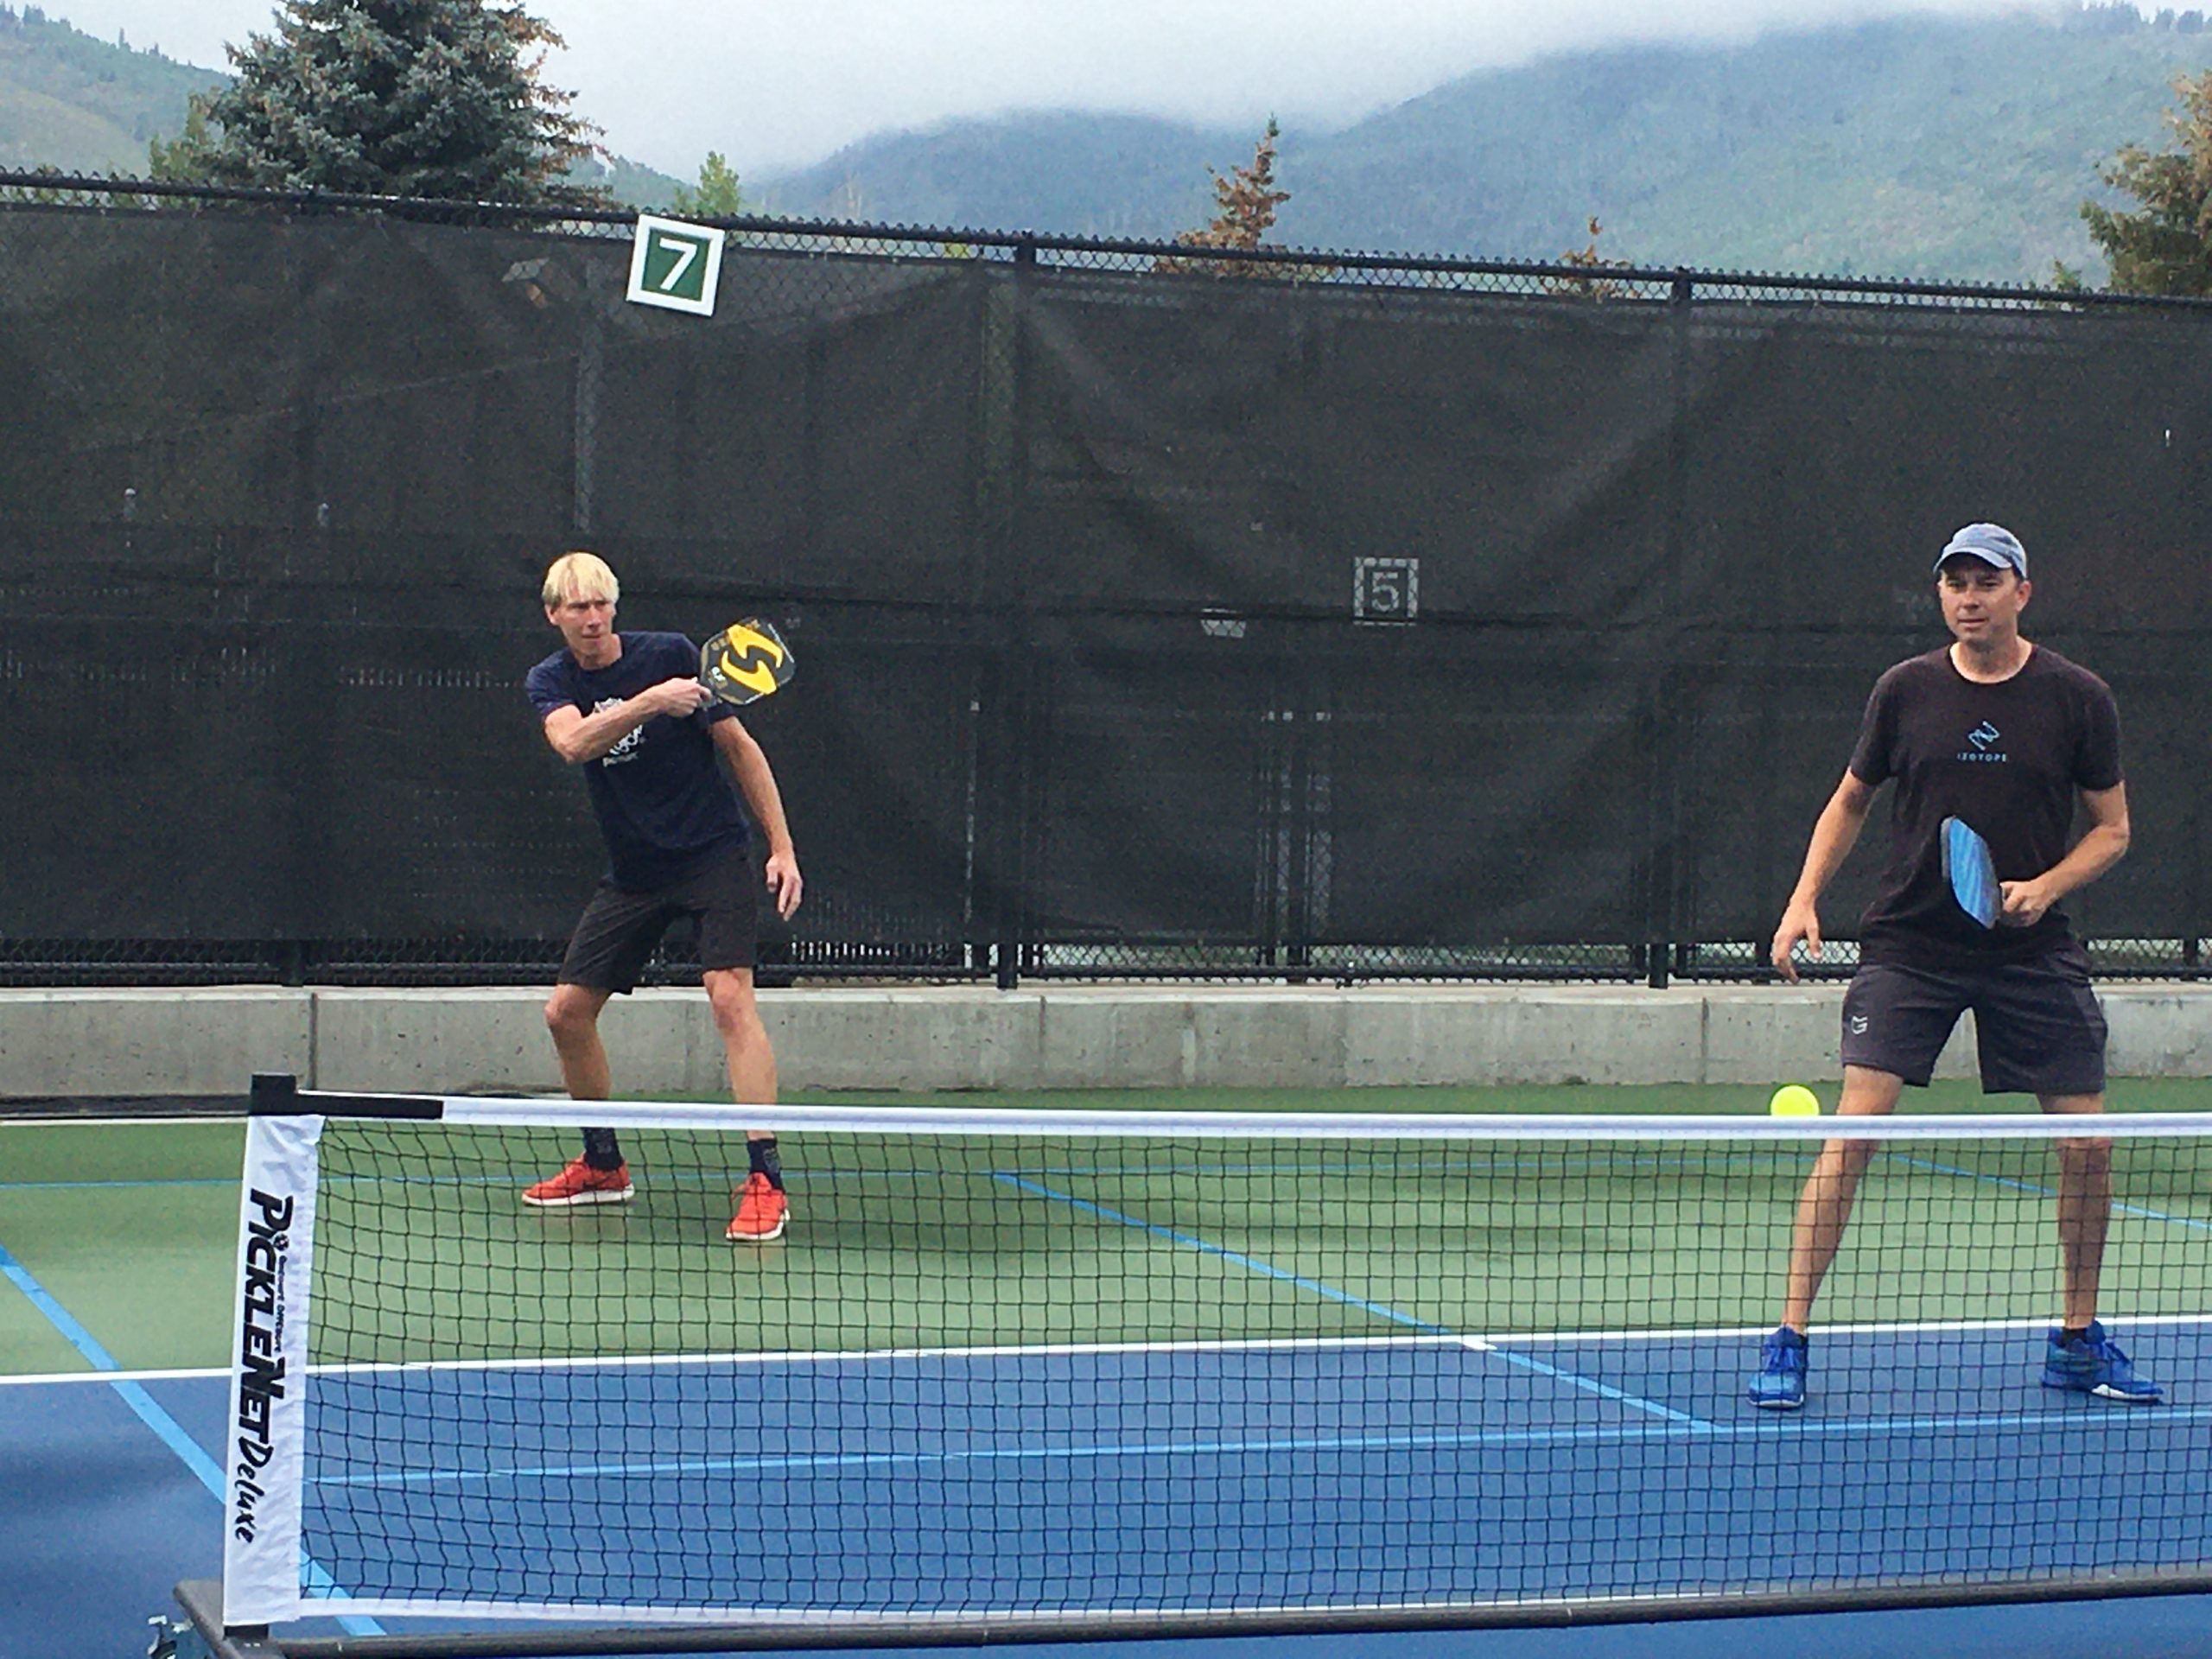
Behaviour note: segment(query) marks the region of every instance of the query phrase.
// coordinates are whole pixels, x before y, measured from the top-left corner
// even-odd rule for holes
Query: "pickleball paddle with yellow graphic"
[[[742,707],[774,693],[790,683],[796,671],[795,658],[776,628],[758,618],[747,618],[715,634],[702,648],[699,679],[719,702]]]

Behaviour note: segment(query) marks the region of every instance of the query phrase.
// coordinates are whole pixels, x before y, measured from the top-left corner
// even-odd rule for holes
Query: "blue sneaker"
[[[2059,1328],[2050,1330],[2042,1382],[2044,1387],[2088,1394],[2127,1403],[2155,1403],[2164,1399],[2164,1388],[2137,1374],[2126,1353],[2108,1337],[2101,1323],[2092,1322],[2083,1338],[2066,1343]]]
[[[1751,1378],[1746,1392],[1751,1403],[1764,1409],[1794,1410],[1804,1405],[1808,1357],[1808,1338],[1785,1325],[1764,1338],[1760,1370]]]

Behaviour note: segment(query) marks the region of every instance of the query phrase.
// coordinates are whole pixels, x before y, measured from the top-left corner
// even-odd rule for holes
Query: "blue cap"
[[[1940,572],[1943,562],[1957,555],[1974,556],[1994,567],[2011,570],[2024,579],[2027,576],[2027,557],[2021,542],[2011,532],[1995,523],[1980,522],[1966,525],[1955,534],[1938,556],[1935,569]]]

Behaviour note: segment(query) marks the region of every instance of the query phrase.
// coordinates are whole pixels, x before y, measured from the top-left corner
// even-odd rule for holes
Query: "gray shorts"
[[[1891,963],[1863,964],[1851,981],[1843,1005],[1842,1063],[1889,1073],[1916,1087],[1928,1084],[1936,1059],[1964,1010],[1975,1014],[1980,1071],[1985,1094],[2093,1095],[2104,1091],[2107,1026],[2091,986],[2088,956],[2076,943],[2026,961],[1961,971],[1924,969]]]

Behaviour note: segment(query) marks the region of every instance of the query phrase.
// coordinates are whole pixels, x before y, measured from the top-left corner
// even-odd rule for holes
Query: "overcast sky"
[[[757,175],[813,162],[871,132],[1024,108],[1107,108],[1245,127],[1276,113],[1287,125],[1338,125],[1473,69],[1588,46],[1631,40],[1738,40],[1769,28],[1804,27],[1913,10],[1981,15],[2026,9],[2024,0],[822,0],[768,4],[702,0],[529,0],[569,42],[550,65],[553,82],[577,92],[579,111],[604,127],[609,149],[687,178],[709,149],[722,150],[741,175]],[[106,39],[124,29],[131,43],[210,67],[227,67],[222,47],[270,27],[273,0],[41,0],[46,10]]]

